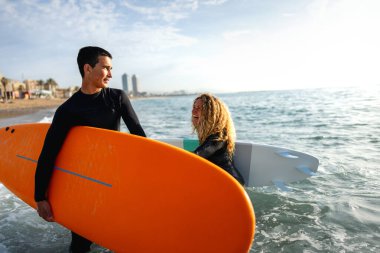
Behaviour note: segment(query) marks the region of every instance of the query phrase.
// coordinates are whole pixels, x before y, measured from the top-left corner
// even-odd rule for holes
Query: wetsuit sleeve
[[[120,100],[121,106],[121,115],[131,134],[137,135],[141,136],[146,137],[146,135],[142,127],[134,110],[128,97],[125,93],[126,92],[122,92],[121,95],[121,102]]]
[[[219,150],[222,148],[223,148],[224,143],[223,141],[207,140],[195,150],[194,153],[206,159],[207,159],[213,155]]]
[[[61,148],[69,130],[70,130],[70,122],[67,116],[65,118],[65,115],[59,107],[56,112],[51,125],[46,135],[43,147],[38,160],[35,176],[35,192],[34,197],[36,202],[38,201],[47,200],[46,194],[50,181],[54,167],[55,160]]]

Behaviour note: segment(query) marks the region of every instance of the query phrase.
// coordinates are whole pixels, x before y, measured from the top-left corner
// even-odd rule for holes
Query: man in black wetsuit
[[[79,50],[77,61],[82,78],[81,89],[60,106],[55,113],[52,123],[47,133],[41,153],[39,157],[35,177],[35,200],[37,203],[37,211],[40,217],[51,223],[54,219],[48,199],[47,191],[54,166],[55,160],[70,129],[75,126],[88,126],[118,131],[120,128],[120,119],[122,117],[131,134],[142,136],[146,136],[127,96],[122,90],[109,88],[107,87],[109,79],[113,77],[111,73],[112,67],[112,57],[110,53],[103,49],[98,47],[85,47]],[[92,242],[72,232],[72,241],[70,247],[70,252],[89,252]]]

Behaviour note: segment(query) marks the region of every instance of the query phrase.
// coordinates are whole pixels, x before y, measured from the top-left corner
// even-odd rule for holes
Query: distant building
[[[38,87],[40,86],[37,80],[24,80],[24,82],[26,86],[26,91],[31,92],[40,88]]]
[[[133,94],[134,98],[135,97],[139,95],[138,87],[139,85],[137,77],[134,74],[132,77]]]
[[[55,93],[55,97],[60,98],[68,98],[72,96],[75,92],[79,90],[79,87],[71,87],[67,88],[56,88]]]
[[[7,77],[2,77],[1,80],[0,85],[2,89],[1,90],[1,94],[3,98],[7,99],[11,99],[15,98],[14,89],[14,83],[19,84],[19,82],[11,79],[5,78]],[[17,94],[18,96],[18,93]]]
[[[125,72],[122,76],[122,87],[125,93],[128,94],[128,76]]]
[[[10,99],[18,99],[41,98],[67,98],[71,97],[74,93],[80,89],[78,86],[66,88],[59,88],[58,84],[51,77],[45,82],[42,80],[33,80],[27,79],[22,82],[8,78],[6,78],[0,73],[0,100],[3,99],[7,100]]]
[[[27,94],[26,85],[25,83],[20,82],[16,80],[12,80],[13,86],[13,94],[14,98],[28,98]]]

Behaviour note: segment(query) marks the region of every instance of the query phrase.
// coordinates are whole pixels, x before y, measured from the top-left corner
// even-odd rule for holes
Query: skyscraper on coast
[[[139,95],[138,89],[138,85],[139,86],[137,77],[134,75],[132,77],[133,95],[134,97],[135,95],[135,97]]]
[[[122,76],[122,86],[125,93],[128,94],[128,76],[125,72]]]

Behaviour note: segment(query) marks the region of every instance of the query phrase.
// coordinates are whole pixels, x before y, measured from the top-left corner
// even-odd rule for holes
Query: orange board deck
[[[255,217],[252,204],[244,189],[226,172],[209,162],[191,153],[161,142],[124,133],[88,127],[75,127],[69,133],[56,162],[49,190],[49,198],[56,221],[67,228],[105,247],[118,252],[133,252],[200,253],[205,252],[232,253],[248,252],[254,237],[255,225]],[[37,162],[49,124],[37,123],[10,126],[0,129],[0,182],[26,203],[35,208],[34,195],[34,175]]]

